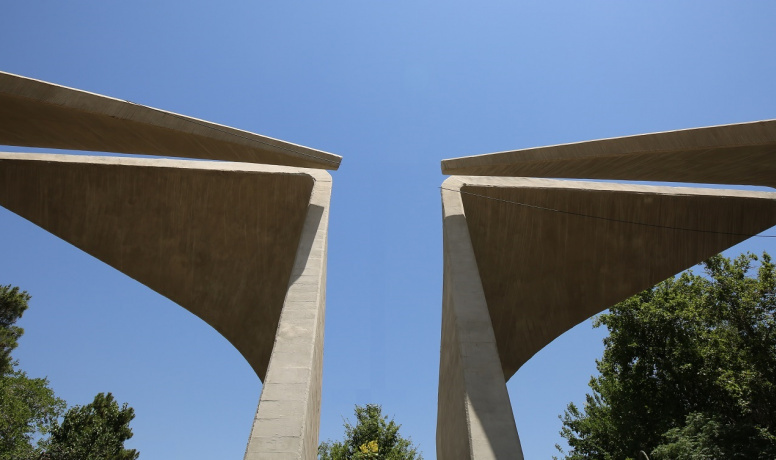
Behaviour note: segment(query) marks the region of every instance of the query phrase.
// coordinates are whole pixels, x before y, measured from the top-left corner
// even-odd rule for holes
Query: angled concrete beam
[[[562,333],[596,313],[776,224],[776,193],[643,186],[518,178],[476,177],[450,177],[442,186],[445,245],[445,276],[437,442],[441,458],[461,458],[455,455],[467,441],[471,458],[520,458],[518,433],[506,419],[511,410],[505,384],[523,363]]]
[[[0,144],[8,145],[177,157],[271,164],[298,167],[337,170],[342,157],[336,155],[245,131],[121,100],[7,73],[0,72]]]
[[[322,361],[324,330],[325,298],[329,206],[331,193],[331,181],[317,180],[313,189],[286,296],[267,373],[244,460],[275,459],[317,459],[321,396]]]
[[[0,204],[181,305],[213,327],[235,346],[265,383],[246,458],[310,458],[317,446],[325,300],[326,250],[331,177],[326,171],[239,163],[1,153],[0,158]]]
[[[443,174],[458,175],[601,179],[752,185],[776,187],[776,120],[761,121],[605,139],[456,158],[442,161]]]

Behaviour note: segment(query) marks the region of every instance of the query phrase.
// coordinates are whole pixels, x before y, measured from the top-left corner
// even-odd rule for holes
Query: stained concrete
[[[442,186],[445,274],[437,440],[439,458],[522,458],[506,386],[508,378],[535,353],[577,323],[654,284],[776,224],[776,193],[669,187],[658,187],[540,179],[458,176],[447,179]]]
[[[614,138],[448,159],[442,162],[442,173],[453,175],[514,176],[529,177],[603,179],[721,184],[756,185],[776,188],[776,120],[761,121]]]
[[[164,156],[257,163],[336,170],[341,162],[340,156],[241,130],[125,101],[12,74],[0,72],[0,144],[7,145]]]
[[[189,310],[213,327],[235,346],[265,383],[245,458],[313,458],[318,436],[325,297],[326,248],[331,175],[320,170],[239,163],[81,156],[1,153],[0,158],[0,204],[126,274]]]

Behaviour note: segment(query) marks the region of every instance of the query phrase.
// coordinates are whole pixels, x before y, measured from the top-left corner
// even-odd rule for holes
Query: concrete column
[[[256,415],[244,458],[248,460],[261,459],[316,459],[317,453],[320,411],[325,302],[326,266],[329,206],[331,193],[331,179],[327,172],[317,172],[315,176],[315,182],[278,328]]]
[[[437,454],[440,459],[523,459],[522,452],[490,317],[467,225],[461,198],[457,190],[460,185],[455,177],[445,181],[442,192],[444,239],[444,269],[443,310],[437,431]]]

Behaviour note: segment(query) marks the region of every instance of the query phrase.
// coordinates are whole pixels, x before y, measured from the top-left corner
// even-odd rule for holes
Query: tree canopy
[[[319,447],[318,453],[321,460],[355,460],[368,459],[391,460],[422,460],[422,456],[412,444],[411,439],[404,439],[399,433],[400,425],[396,424],[392,418],[389,422],[387,416],[383,416],[381,406],[372,404],[368,404],[367,406],[355,406],[356,426],[351,425],[347,420],[344,424],[345,432],[345,439],[340,442],[323,442]]]
[[[9,285],[0,287],[0,460],[134,460],[139,456],[136,451],[122,448],[125,441],[133,436],[128,424],[134,417],[134,411],[125,404],[120,408],[111,394],[99,393],[91,404],[73,407],[65,413],[66,401],[56,397],[46,378],[30,378],[11,358],[11,353],[16,347],[24,329],[15,325],[27,308],[31,296],[26,292]],[[58,418],[65,416],[60,424]]]
[[[139,454],[135,449],[124,449],[124,442],[133,436],[129,423],[135,417],[134,410],[125,403],[120,407],[111,393],[99,393],[95,397],[93,402],[84,406],[74,406],[67,411],[61,424],[55,424],[50,437],[46,458],[54,460],[94,460],[103,459],[126,460],[134,460],[138,458]]]
[[[11,353],[18,345],[18,340],[24,332],[16,323],[28,307],[30,295],[17,287],[0,285],[0,460],[13,460],[35,458],[41,452],[45,441],[42,437],[48,434],[65,409],[65,401],[56,397],[46,378],[30,378],[23,370],[16,369],[17,363],[12,360]]]
[[[56,397],[47,380],[40,378],[30,378],[22,371],[16,370],[0,376],[0,460],[15,460],[36,458],[41,451],[44,443],[35,441],[36,437],[45,436],[51,431],[57,419],[65,409],[65,401]]]
[[[13,371],[13,363],[11,359],[11,353],[18,345],[18,340],[24,332],[23,328],[14,325],[28,307],[28,302],[31,296],[25,291],[20,291],[18,287],[7,285],[5,286],[0,286],[0,375],[4,375]]]
[[[776,273],[770,256],[765,253],[760,258],[749,253],[732,260],[718,255],[703,263],[705,276],[685,272],[614,306],[594,320],[594,327],[606,326],[611,334],[604,340],[604,356],[596,362],[600,374],[589,381],[592,393],[587,395],[583,410],[570,403],[562,418],[562,435],[569,443],[566,459],[625,459],[629,458],[674,459],[774,459],[776,454]],[[752,264],[759,260],[760,264],[756,271]]]

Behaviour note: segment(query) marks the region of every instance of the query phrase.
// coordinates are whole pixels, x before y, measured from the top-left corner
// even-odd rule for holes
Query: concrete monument
[[[215,161],[14,153],[0,153],[0,204],[176,302],[216,329],[244,356],[264,384],[246,452],[245,459],[287,458],[314,459],[317,455],[324,327],[327,236],[332,177],[324,169],[337,169],[340,160],[338,156],[235,129],[123,101],[0,72],[0,144],[221,160]]]
[[[776,224],[776,193],[710,189],[648,186],[515,177],[452,176],[443,183],[444,285],[436,452],[441,459],[522,459],[522,451],[505,382],[535,353],[578,323],[628,297]],[[567,177],[776,185],[776,121],[647,135],[462,158],[443,161],[443,172],[455,174],[520,175]]]

